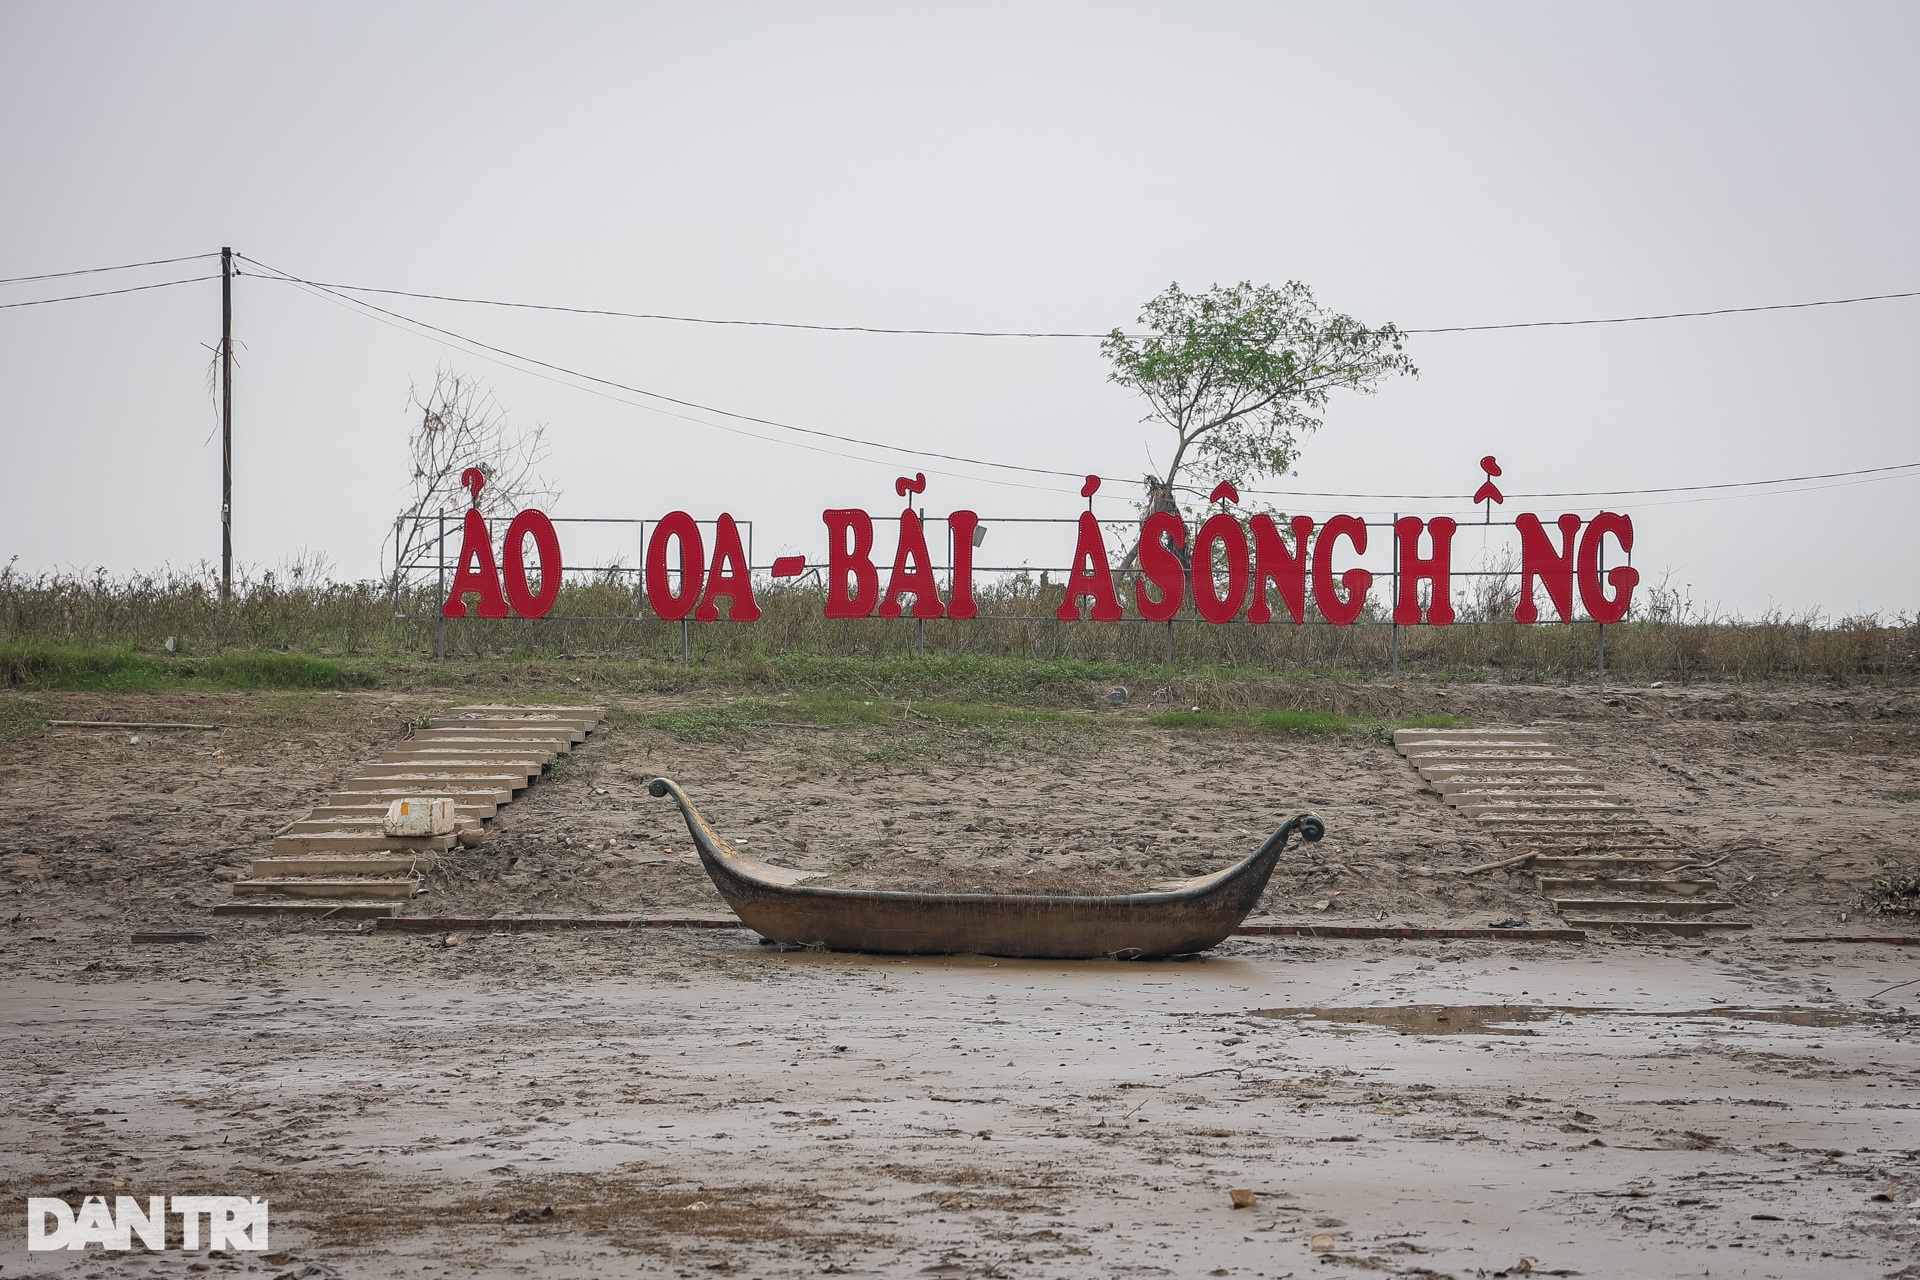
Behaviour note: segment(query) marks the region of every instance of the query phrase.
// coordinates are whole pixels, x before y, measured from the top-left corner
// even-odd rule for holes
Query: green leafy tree
[[[1150,407],[1143,421],[1160,424],[1173,432],[1173,450],[1163,470],[1146,476],[1146,510],[1197,511],[1220,480],[1245,490],[1291,470],[1303,437],[1319,427],[1330,396],[1336,390],[1371,392],[1388,377],[1419,372],[1402,350],[1402,332],[1390,324],[1375,329],[1319,305],[1308,286],[1296,281],[1277,287],[1242,283],[1190,294],[1175,283],[1145,305],[1137,321],[1144,333],[1132,335],[1115,328],[1101,346],[1112,367],[1109,380],[1137,391]]]

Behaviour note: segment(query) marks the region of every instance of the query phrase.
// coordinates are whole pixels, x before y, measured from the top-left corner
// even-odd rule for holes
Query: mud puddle
[[[1650,1018],[1674,1020],[1724,1020],[1780,1024],[1813,1028],[1884,1022],[1906,1022],[1906,1018],[1806,1008],[1719,1008],[1679,1010],[1650,1010],[1600,1006],[1554,1005],[1412,1005],[1332,1008],[1258,1009],[1249,1011],[1249,1016],[1271,1019],[1333,1023],[1335,1032],[1351,1034],[1361,1026],[1381,1027],[1405,1035],[1447,1035],[1452,1034],[1530,1036],[1538,1034],[1523,1024],[1577,1017]]]

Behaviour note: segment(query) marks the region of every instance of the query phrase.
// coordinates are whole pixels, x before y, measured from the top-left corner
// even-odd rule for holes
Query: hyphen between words
[[[1336,569],[1336,558],[1366,553],[1369,527],[1360,516],[1290,517],[1286,535],[1266,513],[1243,519],[1226,508],[1240,500],[1232,485],[1221,483],[1209,499],[1222,508],[1192,529],[1178,512],[1154,511],[1143,520],[1131,602],[1139,619],[1171,621],[1187,603],[1209,624],[1273,622],[1270,589],[1295,625],[1307,621],[1310,603],[1327,622],[1342,627],[1360,619],[1375,577],[1365,568]],[[832,619],[899,618],[976,618],[973,557],[981,531],[978,513],[961,509],[944,517],[952,555],[948,588],[941,593],[926,535],[929,520],[909,503],[898,518],[898,536],[884,590],[874,552],[874,517],[861,509],[826,509],[825,616]],[[1555,522],[1558,540],[1533,513],[1514,520],[1520,543],[1520,583],[1514,619],[1526,625],[1543,620],[1535,589],[1542,588],[1558,622],[1573,621],[1575,594],[1590,619],[1608,625],[1626,618],[1639,574],[1629,563],[1604,568],[1610,537],[1624,559],[1635,544],[1631,517],[1604,510],[1589,520],[1563,513]],[[647,605],[663,620],[752,622],[761,616],[738,524],[730,513],[717,517],[710,559],[695,517],[677,509],[655,522],[646,546],[643,580]],[[530,508],[512,517],[497,561],[486,521],[476,507],[485,476],[471,468],[464,479],[476,505],[465,513],[460,555],[442,613],[449,618],[467,617],[466,594],[477,594],[480,618],[545,617],[560,593],[562,560],[557,532],[546,514]],[[1394,522],[1398,587],[1392,617],[1398,625],[1452,625],[1451,564],[1455,519],[1407,516]],[[1081,491],[1090,508],[1079,516],[1077,545],[1057,618],[1092,622],[1117,622],[1125,616],[1102,526],[1090,510],[1100,479],[1090,475]],[[798,578],[810,568],[805,556],[776,558],[770,577]],[[1474,501],[1503,502],[1491,480],[1500,470],[1491,456],[1481,462],[1489,477]],[[539,567],[538,591],[529,582],[525,543],[532,538]],[[896,481],[898,496],[925,492],[924,475]]]

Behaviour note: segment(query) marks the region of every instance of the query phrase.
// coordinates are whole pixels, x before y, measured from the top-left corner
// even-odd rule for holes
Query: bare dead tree
[[[491,517],[557,498],[559,492],[540,473],[540,465],[549,454],[543,426],[521,427],[513,425],[488,384],[441,365],[429,394],[423,398],[411,387],[408,406],[422,415],[408,442],[412,469],[410,500],[399,514],[390,542],[394,555],[389,585],[396,590],[405,573],[419,567],[437,535],[436,513],[464,511],[470,500],[459,479],[466,468],[477,467],[488,477],[479,502],[482,514]]]

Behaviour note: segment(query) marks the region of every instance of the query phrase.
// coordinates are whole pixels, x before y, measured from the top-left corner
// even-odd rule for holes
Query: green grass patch
[[[1365,733],[1390,739],[1392,730],[1398,728],[1456,728],[1459,723],[1455,717],[1445,715],[1427,716],[1395,721],[1361,720],[1331,712],[1306,710],[1278,710],[1247,712],[1202,711],[1169,712],[1150,716],[1147,721],[1153,725],[1178,729],[1303,736]]]
[[[370,686],[376,682],[371,675],[329,659],[299,653],[241,652],[190,658],[140,653],[124,647],[17,644],[0,645],[0,684],[16,687],[112,692],[166,689],[185,685],[249,689],[338,689]]]
[[[48,729],[48,719],[43,708],[37,699],[26,697],[0,695],[0,741],[33,736]]]

